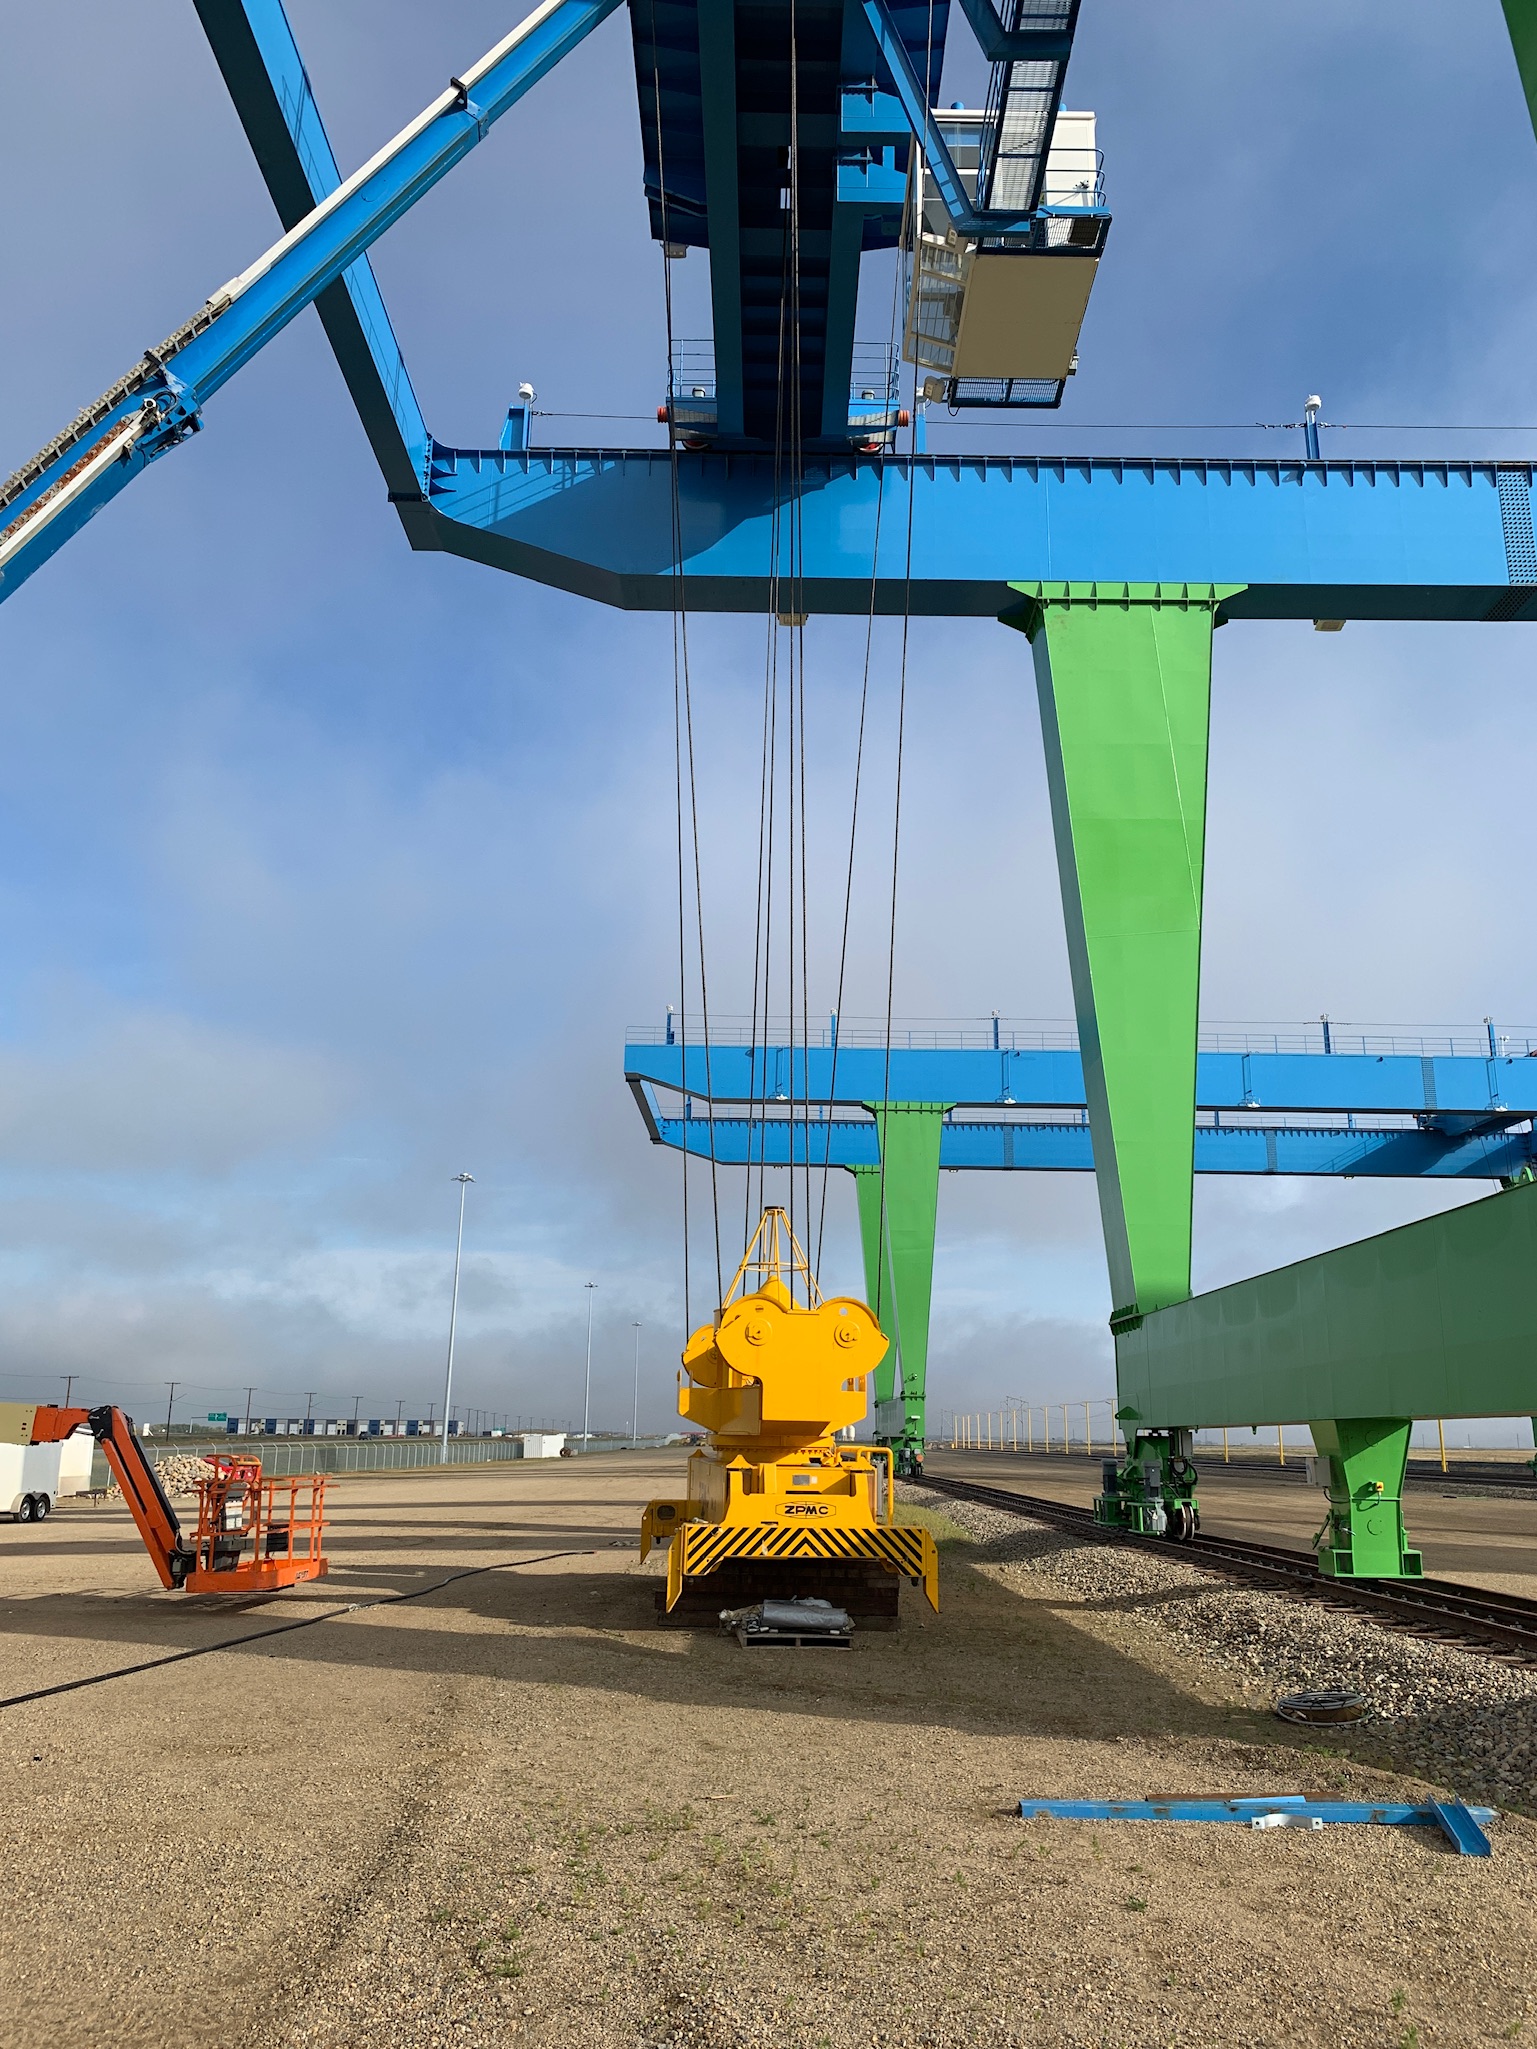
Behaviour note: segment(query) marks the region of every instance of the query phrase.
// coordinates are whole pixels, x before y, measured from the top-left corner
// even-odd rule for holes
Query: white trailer
[[[0,1516],[9,1516],[20,1522],[42,1521],[60,1498],[83,1491],[89,1486],[94,1439],[87,1430],[61,1442],[40,1445],[0,1443]]]

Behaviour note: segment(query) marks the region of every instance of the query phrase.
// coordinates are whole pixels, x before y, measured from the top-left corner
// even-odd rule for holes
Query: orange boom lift
[[[269,1591],[321,1577],[329,1570],[323,1546],[325,1479],[320,1474],[285,1480],[263,1479],[260,1459],[220,1454],[212,1457],[213,1476],[199,1482],[196,1534],[188,1538],[135,1431],[133,1420],[117,1407],[77,1408],[0,1402],[0,1443],[41,1445],[59,1442],[87,1427],[100,1444],[164,1587],[193,1593]]]

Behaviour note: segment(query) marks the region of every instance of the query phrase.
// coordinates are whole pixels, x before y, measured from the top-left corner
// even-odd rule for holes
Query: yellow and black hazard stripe
[[[889,1569],[922,1584],[931,1605],[937,1609],[937,1551],[932,1536],[924,1529],[906,1526],[860,1528],[767,1521],[755,1524],[689,1523],[677,1531],[669,1550],[667,1608],[674,1607],[686,1579],[707,1575],[728,1560],[739,1558],[787,1559],[814,1558],[842,1561],[878,1560]]]

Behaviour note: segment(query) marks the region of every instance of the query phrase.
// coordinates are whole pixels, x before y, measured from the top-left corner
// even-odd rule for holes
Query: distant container
[[[567,1432],[524,1432],[518,1433],[522,1446],[522,1455],[526,1458],[549,1458],[561,1456],[566,1448]]]

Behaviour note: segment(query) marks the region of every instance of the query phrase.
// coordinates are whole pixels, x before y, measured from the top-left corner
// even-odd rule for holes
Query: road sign
[[[209,1412],[207,1415],[207,1421],[211,1423],[225,1423],[228,1419],[227,1412]]]

